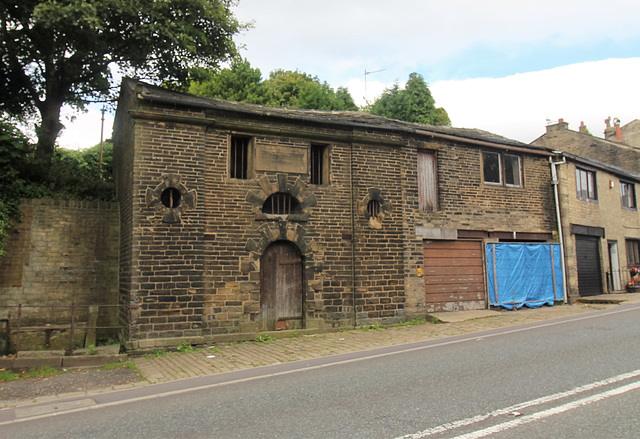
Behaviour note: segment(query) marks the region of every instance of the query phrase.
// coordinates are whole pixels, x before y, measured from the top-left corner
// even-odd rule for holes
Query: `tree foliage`
[[[112,164],[113,146],[109,141],[103,145],[102,166],[99,165],[99,145],[81,151],[61,149],[56,150],[49,165],[45,167],[35,156],[35,148],[23,134],[7,121],[0,119],[0,188],[0,253],[2,257],[12,223],[20,219],[20,199],[25,198],[38,198],[47,197],[112,201],[116,198],[113,180]]]
[[[370,106],[370,113],[409,122],[434,125],[450,125],[451,123],[447,111],[440,107],[435,107],[435,101],[426,83],[421,75],[416,73],[411,73],[404,89],[400,89],[397,83],[389,89],[385,90],[383,94]]]
[[[237,52],[232,37],[245,27],[234,18],[230,10],[235,0],[3,0],[0,4],[0,86],[4,92],[0,95],[0,110],[6,114],[21,116],[39,115],[37,152],[40,157],[50,159],[53,155],[56,139],[63,126],[60,121],[60,109],[64,103],[80,109],[89,100],[108,98],[111,84],[111,68],[118,66],[125,72],[139,75],[152,80],[186,80],[190,68],[200,65],[213,67]]]
[[[273,106],[282,107],[337,111],[354,111],[358,109],[347,89],[341,86],[335,92],[327,82],[322,82],[317,78],[305,73],[278,69],[270,73],[269,79],[265,82],[269,90],[269,105]]]
[[[251,67],[249,62],[243,59],[237,58],[231,61],[230,67],[214,71],[205,69],[195,69],[192,74],[190,83],[186,91],[193,94],[241,102],[266,105],[268,100],[269,89],[262,80],[262,75],[259,69]]]
[[[321,82],[318,78],[302,72],[278,69],[272,72],[267,80],[262,80],[262,75],[259,69],[251,67],[247,60],[235,59],[228,68],[213,71],[200,69],[193,71],[191,81],[186,91],[199,95],[256,104],[278,107],[298,108],[324,110],[358,110],[357,106],[346,88],[340,87],[335,91],[327,82]]]

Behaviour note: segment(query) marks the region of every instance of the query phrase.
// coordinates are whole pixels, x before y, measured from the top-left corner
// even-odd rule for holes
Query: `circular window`
[[[377,200],[370,200],[367,205],[367,211],[370,217],[373,218],[377,218],[380,214],[381,210],[381,206],[379,201]]]
[[[162,191],[161,196],[161,201],[164,206],[168,208],[175,208],[179,206],[181,201],[181,194],[179,190],[173,187],[168,187]]]

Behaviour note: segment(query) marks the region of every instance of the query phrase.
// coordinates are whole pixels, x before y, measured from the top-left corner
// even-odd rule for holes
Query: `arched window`
[[[286,215],[299,213],[300,209],[300,204],[292,195],[285,193],[275,193],[267,198],[267,199],[263,205],[262,212],[266,214]]]

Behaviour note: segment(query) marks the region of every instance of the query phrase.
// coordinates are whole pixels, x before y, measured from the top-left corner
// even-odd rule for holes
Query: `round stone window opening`
[[[162,191],[161,196],[161,201],[164,206],[168,208],[176,208],[180,205],[181,201],[181,193],[177,188],[173,187],[168,187]]]

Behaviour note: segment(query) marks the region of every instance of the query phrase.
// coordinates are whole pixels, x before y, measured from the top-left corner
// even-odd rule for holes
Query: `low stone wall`
[[[21,328],[71,325],[72,305],[76,322],[90,321],[89,305],[99,305],[97,327],[117,326],[118,299],[119,216],[117,203],[46,199],[28,199],[21,202],[22,219],[11,234],[5,256],[0,259],[0,321],[7,323],[10,334],[14,333],[18,320],[18,305],[22,305],[20,323]],[[98,337],[114,337],[115,329],[100,331]],[[37,345],[21,347],[34,349],[46,347],[34,339],[31,343]],[[9,339],[9,345],[13,345],[15,341]]]

